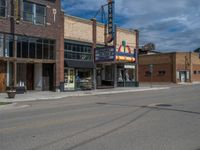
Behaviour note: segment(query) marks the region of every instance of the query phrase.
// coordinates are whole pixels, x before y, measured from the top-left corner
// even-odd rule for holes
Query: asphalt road
[[[0,111],[0,150],[200,150],[200,85],[195,85],[191,86],[184,86],[163,90],[132,93],[78,97],[55,100],[19,103],[17,108]],[[29,107],[20,107],[25,105]]]

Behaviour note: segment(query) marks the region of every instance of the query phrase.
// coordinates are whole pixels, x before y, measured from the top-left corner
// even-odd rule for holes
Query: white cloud
[[[115,0],[116,6],[116,16],[122,20],[117,20],[120,26],[128,28],[136,28],[140,30],[141,37],[140,38],[141,44],[144,44],[146,42],[154,42],[159,50],[173,50],[177,49],[188,50],[192,50],[200,46],[200,29],[200,1],[198,0],[137,0]],[[107,0],[63,0],[63,6],[66,12],[72,15],[80,15],[80,17],[84,17],[84,12],[92,11],[94,13],[90,15],[93,16],[101,6],[107,2]]]

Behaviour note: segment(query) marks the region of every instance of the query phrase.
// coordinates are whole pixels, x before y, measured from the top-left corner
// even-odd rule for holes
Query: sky
[[[156,47],[156,50],[163,52],[166,51],[192,51],[200,47],[200,0],[115,0],[115,17],[117,26],[129,29],[138,29],[140,32],[140,46],[150,42],[154,43]],[[101,7],[101,5],[106,4],[108,0],[62,0],[62,6],[65,13],[70,15],[77,16],[83,18],[90,19],[94,17],[96,13]]]

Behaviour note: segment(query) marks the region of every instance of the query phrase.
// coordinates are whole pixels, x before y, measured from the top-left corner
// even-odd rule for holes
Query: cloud
[[[116,19],[117,25],[122,27],[127,28],[139,29],[140,33],[140,46],[148,42],[154,42],[158,50],[163,51],[171,51],[175,50],[190,51],[195,49],[200,46],[200,8],[200,0],[169,0],[165,1],[157,0],[115,0],[116,14]],[[106,0],[62,0],[63,9],[69,14],[89,19],[93,17],[100,7],[108,1]]]

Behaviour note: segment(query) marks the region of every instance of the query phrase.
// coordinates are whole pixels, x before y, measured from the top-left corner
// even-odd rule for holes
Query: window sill
[[[40,26],[47,27],[47,24],[35,24],[32,22],[22,20],[21,22],[31,24],[36,26]]]
[[[8,17],[4,16],[6,17],[0,16],[0,19],[6,20]]]

